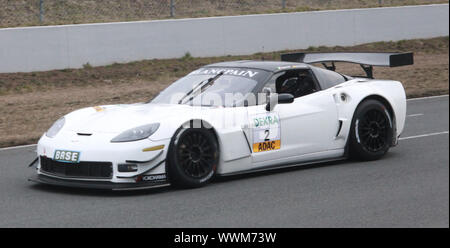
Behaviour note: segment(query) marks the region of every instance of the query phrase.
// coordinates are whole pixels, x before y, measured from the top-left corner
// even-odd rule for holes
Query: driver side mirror
[[[279,104],[285,104],[292,103],[294,100],[294,96],[291,94],[287,93],[284,93],[280,94],[272,94],[269,96],[269,100],[267,103],[266,107],[266,111],[272,111],[278,103]]]

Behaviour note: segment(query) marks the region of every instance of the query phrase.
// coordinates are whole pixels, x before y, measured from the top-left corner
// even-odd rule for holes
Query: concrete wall
[[[0,72],[23,72],[70,68],[79,68],[88,63],[95,66],[157,58],[174,58],[181,57],[187,52],[196,57],[231,55],[240,55],[289,49],[302,49],[311,46],[353,45],[370,42],[446,36],[449,34],[449,4],[444,4],[432,5],[327,11],[221,17],[115,23],[73,25],[0,29]]]

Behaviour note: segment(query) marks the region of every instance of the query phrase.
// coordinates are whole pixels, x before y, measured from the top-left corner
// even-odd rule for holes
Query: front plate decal
[[[79,162],[80,152],[74,151],[56,150],[54,154],[54,156],[53,160],[62,162],[71,163],[77,163]]]

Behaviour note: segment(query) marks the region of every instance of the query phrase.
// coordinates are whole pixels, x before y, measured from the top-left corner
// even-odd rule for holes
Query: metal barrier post
[[[170,0],[170,17],[174,17],[175,15],[175,4],[174,0]]]
[[[43,4],[44,0],[39,0],[39,20],[41,24],[43,23],[44,15],[44,11]]]

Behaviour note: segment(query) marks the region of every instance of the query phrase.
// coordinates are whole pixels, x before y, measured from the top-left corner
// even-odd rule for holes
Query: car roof
[[[286,69],[306,69],[310,68],[308,64],[291,62],[275,61],[264,61],[244,60],[239,61],[222,62],[211,64],[204,66],[205,68],[210,67],[218,67],[241,68],[247,68],[264,70],[274,72]]]

